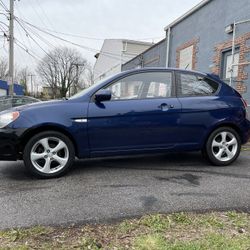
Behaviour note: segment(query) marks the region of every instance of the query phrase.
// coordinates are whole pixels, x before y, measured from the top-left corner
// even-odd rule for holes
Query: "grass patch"
[[[126,220],[122,222],[117,226],[117,232],[120,232],[122,234],[126,234],[130,233],[134,231],[139,227],[139,223],[136,221],[130,220]]]
[[[176,213],[172,215],[172,218],[175,223],[188,225],[192,224],[192,220],[190,216],[188,214],[184,213]]]
[[[48,235],[51,230],[50,229],[45,227],[38,226],[28,229],[20,229],[20,228],[7,231],[0,231],[0,238],[6,239],[13,242],[20,240],[23,240],[30,237],[38,237],[44,235]]]
[[[147,227],[156,232],[162,232],[170,228],[170,222],[169,217],[161,215],[149,215],[142,217],[140,221],[140,225],[146,226]]]
[[[144,235],[137,238],[136,237],[134,244],[133,242],[133,247],[134,249],[147,250],[153,250],[151,249],[160,250],[165,250],[167,247],[167,243],[164,238],[163,235],[158,234],[155,234],[151,235]]]
[[[246,213],[238,213],[234,211],[223,213],[209,213],[205,214],[183,213],[178,213],[167,215],[151,215],[143,216],[141,219],[125,220],[120,223],[109,225],[88,225],[81,227],[61,227],[57,228],[47,227],[35,227],[28,229],[17,229],[0,231],[0,250],[8,250],[12,249],[17,250],[42,249],[88,249],[92,250],[105,249],[124,250],[128,249],[135,250],[217,250],[223,249],[232,250],[250,249],[250,215]]]
[[[203,225],[207,227],[214,228],[214,229],[216,228],[223,229],[224,225],[224,221],[220,218],[214,214],[212,214],[207,216],[198,222],[200,223],[198,224]]]

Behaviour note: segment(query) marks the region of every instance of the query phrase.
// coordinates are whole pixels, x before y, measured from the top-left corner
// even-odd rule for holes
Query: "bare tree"
[[[65,97],[70,90],[76,83],[77,79],[80,79],[84,71],[85,66],[76,68],[78,67],[74,66],[78,64],[82,65],[86,65],[86,61],[77,50],[71,48],[63,47],[59,47],[47,53],[47,55],[42,59],[37,68],[37,72],[41,78],[44,84],[50,87],[53,94],[53,98],[58,97],[58,92],[60,93],[60,97]]]
[[[8,76],[8,62],[6,58],[0,58],[0,79],[2,80],[6,80]]]
[[[31,74],[30,69],[29,71],[28,67],[24,67],[26,68],[23,68],[18,72],[17,77],[17,81],[24,87],[24,91],[27,96],[28,92],[28,75]]]
[[[83,89],[87,88],[93,84],[94,84],[94,77],[93,68],[91,64],[87,63],[81,78],[79,83],[79,87]]]

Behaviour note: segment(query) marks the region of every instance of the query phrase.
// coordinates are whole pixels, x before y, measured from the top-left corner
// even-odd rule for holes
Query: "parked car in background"
[[[32,97],[26,96],[1,96],[0,99],[0,111],[6,110],[12,108],[24,105],[37,102],[40,102],[40,100]]]
[[[233,163],[239,156],[242,144],[246,143],[250,136],[250,122],[248,116],[246,104],[238,92],[213,75],[176,69],[154,68],[145,68],[124,72],[84,90],[67,100],[60,100],[19,107],[0,113],[0,160],[12,160],[23,159],[28,170],[36,176],[46,178],[61,176],[69,170],[75,158],[87,158],[120,155],[186,151],[202,151],[204,156],[213,164],[223,166]]]

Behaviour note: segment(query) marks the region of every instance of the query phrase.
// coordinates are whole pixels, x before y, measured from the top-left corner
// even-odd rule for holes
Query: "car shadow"
[[[128,156],[126,157],[98,158],[89,160],[79,160],[75,161],[72,171],[68,174],[72,176],[80,174],[85,171],[89,171],[98,172],[104,169],[138,170],[146,171],[150,170],[155,171],[168,171],[184,173],[190,174],[205,173],[213,175],[220,175],[237,178],[250,179],[250,175],[241,174],[237,174],[237,169],[240,165],[241,168],[247,168],[246,160],[250,160],[240,156],[236,162],[228,166],[222,167],[215,166],[210,163],[198,152],[189,152],[187,153],[174,153],[151,155]]]
[[[87,172],[95,173],[105,170],[123,169],[124,170],[139,170],[168,171],[190,173],[205,173],[217,175],[224,175],[236,177],[238,173],[229,173],[231,168],[233,170],[239,166],[247,167],[246,160],[244,157],[240,157],[234,164],[226,167],[220,167],[214,166],[204,159],[200,153],[194,152],[188,153],[174,153],[151,155],[130,156],[88,159],[84,160],[76,160],[74,163],[72,168],[66,176],[58,179],[53,179],[53,181],[59,181],[67,178],[71,178],[78,175],[83,176]],[[27,172],[22,161],[16,162],[6,162],[6,166],[0,168],[0,177],[10,179],[16,181],[26,181],[30,182],[38,180]],[[250,179],[250,175],[238,175],[241,178],[246,178]],[[51,181],[50,179],[45,181]]]

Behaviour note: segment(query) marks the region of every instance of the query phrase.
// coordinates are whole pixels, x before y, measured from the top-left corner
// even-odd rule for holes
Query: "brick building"
[[[141,67],[172,67],[183,68],[207,72],[211,72],[216,74],[229,83],[238,90],[250,104],[250,9],[250,0],[204,0],[172,23],[165,27],[166,34],[166,38],[131,60],[124,64],[122,68],[124,70]],[[232,46],[234,22],[243,22],[236,25],[235,40],[234,65],[232,68]]]

